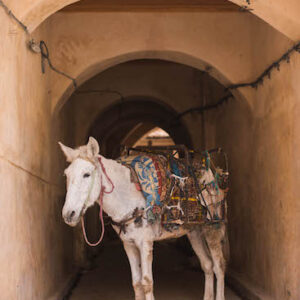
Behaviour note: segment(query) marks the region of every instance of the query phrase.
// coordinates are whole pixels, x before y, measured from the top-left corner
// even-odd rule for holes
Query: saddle
[[[145,198],[146,204],[145,212],[148,222],[153,223],[159,220],[167,230],[171,231],[181,226],[191,226],[210,223],[218,223],[226,220],[226,204],[225,198],[227,190],[228,180],[228,173],[217,167],[213,176],[211,182],[200,184],[204,171],[210,171],[212,163],[211,158],[207,151],[201,156],[196,158],[190,155],[189,159],[175,157],[173,153],[167,152],[156,153],[155,151],[144,150],[132,148],[137,153],[123,156],[118,159],[118,162],[128,167],[131,171],[131,179],[136,185],[138,190],[141,190]],[[213,203],[207,203],[207,197],[208,193],[215,193]]]

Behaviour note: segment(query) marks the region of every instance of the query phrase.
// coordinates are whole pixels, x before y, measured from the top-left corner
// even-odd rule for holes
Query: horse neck
[[[102,183],[104,186],[106,192],[113,191],[110,193],[104,193],[103,198],[103,210],[115,221],[120,221],[132,213],[136,207],[140,207],[144,204],[141,200],[140,193],[136,192],[135,185],[131,182],[130,175],[130,170],[126,167],[115,161],[110,159],[107,159],[101,156],[101,161],[106,172],[105,175],[100,164],[98,165],[99,171],[102,175]]]

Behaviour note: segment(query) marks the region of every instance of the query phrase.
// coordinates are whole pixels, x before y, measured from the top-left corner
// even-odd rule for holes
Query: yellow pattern
[[[181,198],[177,196],[176,197],[172,196],[171,199],[174,200],[181,200],[179,199],[186,201],[186,198],[184,197]],[[189,196],[188,201],[199,201],[195,198],[190,198]]]

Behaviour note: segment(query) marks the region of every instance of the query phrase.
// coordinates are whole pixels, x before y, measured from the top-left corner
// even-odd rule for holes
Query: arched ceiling
[[[249,6],[246,0],[230,0],[229,1],[243,7],[245,4],[252,11],[250,12],[254,14],[288,37],[296,42],[300,40],[300,20],[299,16],[300,8],[300,1],[298,0],[249,0],[250,4]]]
[[[251,0],[250,3],[251,13],[253,13],[290,38],[295,41],[300,39],[300,32],[299,27],[300,23],[299,19],[300,3],[298,0],[279,0],[275,1],[271,0]],[[38,0],[34,1],[28,0],[11,0],[9,3],[10,7],[22,21],[26,23],[30,31],[32,31],[48,17],[68,5],[73,3],[80,2],[77,0]],[[225,3],[229,1],[216,0],[187,0],[188,4],[200,7],[204,7],[213,2],[218,7],[231,7]],[[176,6],[182,9],[182,1],[173,1],[171,2],[166,0],[156,1],[152,1],[148,0],[148,1],[138,1],[139,5],[143,5],[144,2],[147,6],[159,3],[170,10],[172,7]],[[248,1],[242,0],[230,0],[230,2],[234,3],[240,6],[246,6]],[[109,1],[113,4],[116,0],[114,1]],[[104,1],[99,1],[97,2],[101,3]]]
[[[201,70],[205,70],[224,85],[250,81],[255,79],[263,70],[291,46],[291,41],[277,31],[258,19],[249,14],[229,13],[217,13],[175,13],[119,13],[117,19],[114,13],[103,13],[100,18],[98,14],[64,13],[55,14],[51,19],[51,41],[49,48],[52,60],[57,68],[77,79],[79,85],[101,72],[120,63],[137,59],[161,59],[184,64]],[[69,79],[53,73],[50,79],[52,107],[54,113],[58,111],[75,89]],[[276,48],[265,44],[266,35],[270,41],[276,41]],[[247,91],[241,90],[247,98]]]
[[[214,103],[224,94],[224,87],[206,73],[184,65],[161,60],[147,60],[136,60],[118,65],[98,74],[89,80],[78,89],[64,105],[61,111],[67,113],[72,116],[73,130],[76,134],[75,144],[79,145],[85,142],[88,134],[96,135],[100,137],[107,136],[108,132],[118,140],[117,144],[126,139],[127,134],[140,123],[148,123],[161,127],[167,131],[174,130],[179,137],[179,130],[173,127],[186,126],[189,130],[195,126],[195,122],[200,119],[198,114],[189,114],[181,118],[178,125],[171,121],[177,114],[190,108],[201,105],[205,99],[205,104]],[[101,114],[101,126],[92,133],[91,128]],[[193,141],[198,139],[199,129],[191,137]],[[181,137],[181,143],[192,144]]]
[[[63,9],[64,12],[97,12],[135,11],[151,11],[155,12],[162,11],[185,11],[192,12],[198,11],[205,12],[214,12],[235,11],[239,11],[239,6],[225,0],[127,0],[125,6],[123,0],[82,0],[80,1],[68,6]]]

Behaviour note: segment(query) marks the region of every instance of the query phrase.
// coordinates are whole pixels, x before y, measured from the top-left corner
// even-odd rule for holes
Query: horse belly
[[[161,234],[157,236],[155,240],[158,241],[168,239],[179,238],[187,234],[188,232],[188,230],[182,227],[180,227],[176,230],[170,231],[172,232],[165,230],[162,226],[161,230]]]

